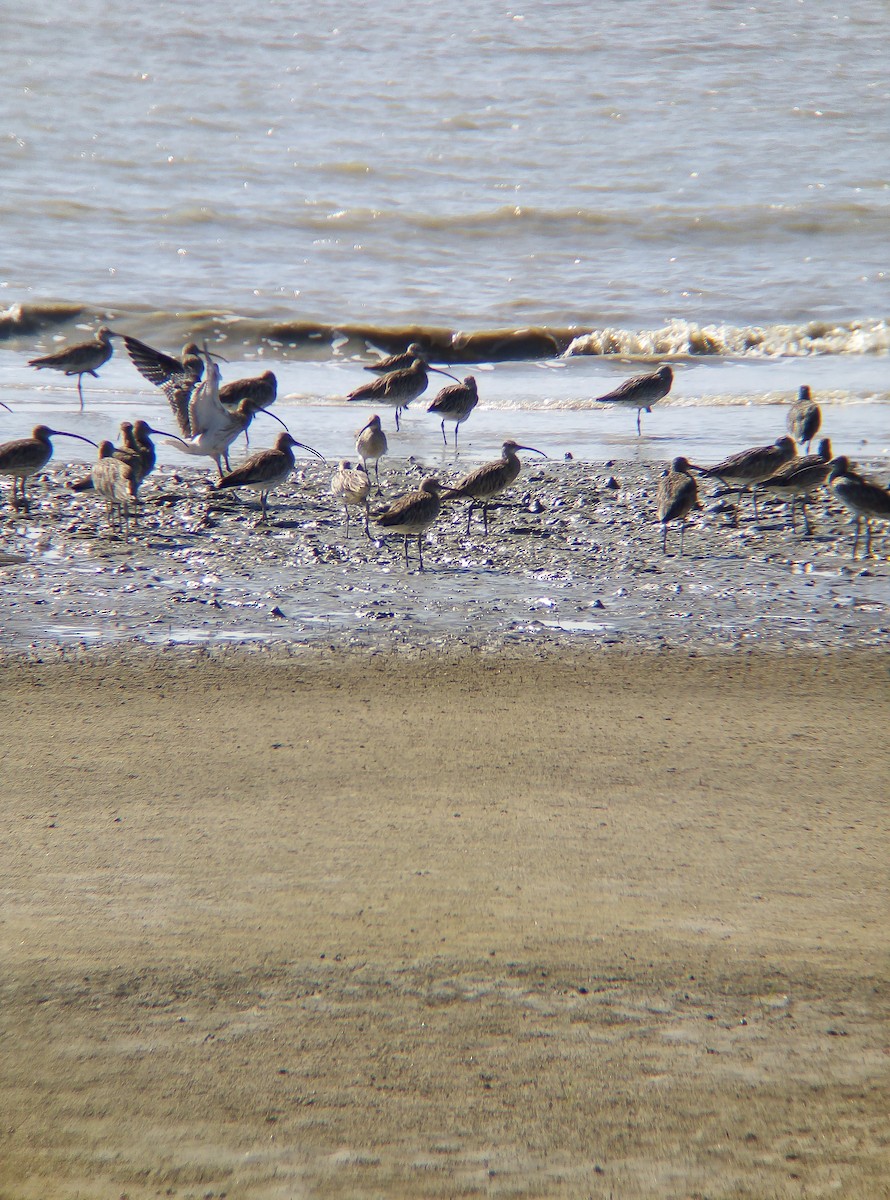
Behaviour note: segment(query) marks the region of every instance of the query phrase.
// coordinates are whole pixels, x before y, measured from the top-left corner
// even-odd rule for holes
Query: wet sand
[[[2,1200],[63,1197],[524,1196],[877,1196],[885,1193],[890,1161],[887,1134],[887,655],[879,649],[825,654],[547,653],[530,646],[495,655],[287,654],[283,646],[252,655],[141,648],[49,664],[17,655],[3,667],[4,795],[0,1180]]]
[[[638,649],[737,650],[746,648],[817,650],[886,645],[890,631],[890,531],[876,527],[871,558],[853,560],[850,513],[824,488],[811,502],[812,537],[792,529],[784,502],[761,497],[758,522],[748,495],[734,524],[735,496],[710,480],[699,481],[700,509],[692,513],[681,558],[678,527],[670,527],[667,556],[654,506],[662,463],[542,461],[530,456],[512,489],[492,505],[487,537],[478,511],[467,534],[467,501],[447,504],[425,539],[425,572],[418,572],[416,541],[406,571],[402,537],[366,539],[357,520],[346,538],[342,510],[330,494],[331,465],[304,462],[270,501],[271,525],[259,525],[256,500],[212,491],[212,467],[159,468],[143,486],[143,515],[128,542],[110,533],[101,500],[68,489],[84,468],[52,465],[34,489],[31,516],[5,515],[0,530],[0,550],[13,559],[0,567],[6,594],[0,645],[37,656],[73,655],[131,643],[155,647],[183,644],[336,648],[407,654],[534,648],[537,652],[605,646]],[[466,461],[392,458],[383,459],[382,476],[388,500],[415,487],[428,472],[452,482],[467,468]],[[879,482],[887,477],[882,465],[861,461]]]

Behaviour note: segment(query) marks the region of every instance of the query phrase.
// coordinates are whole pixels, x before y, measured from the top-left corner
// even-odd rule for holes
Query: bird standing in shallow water
[[[653,373],[632,377],[607,394],[595,398],[598,403],[612,403],[620,406],[637,408],[637,434],[641,435],[641,411],[651,412],[651,406],[669,393],[673,380],[673,371],[666,363]]]
[[[463,382],[449,385],[441,389],[426,411],[441,416],[441,426],[444,442],[447,446],[447,437],[445,433],[445,420],[453,421],[455,425],[454,439],[455,451],[457,450],[458,432],[459,426],[468,418],[478,401],[478,393],[475,378],[471,375],[467,375]]]
[[[219,394],[221,402],[228,406],[234,406],[246,397],[250,399],[257,410],[268,408],[277,399],[277,377],[270,369],[259,376],[235,380],[221,386]]]
[[[80,406],[81,411],[85,408],[82,387],[82,375],[89,374],[96,378],[98,369],[111,358],[113,351],[112,338],[120,335],[102,325],[98,330],[93,341],[76,344],[48,355],[29,360],[29,364],[37,369],[51,369],[64,372],[68,376],[77,375]]]
[[[375,517],[375,523],[388,532],[400,534],[404,537],[405,565],[409,569],[408,539],[417,536],[420,572],[424,570],[422,551],[422,538],[427,528],[435,521],[440,512],[442,485],[435,477],[427,477],[422,480],[419,489],[401,497]]]
[[[323,456],[316,450],[294,439],[288,431],[278,435],[274,448],[259,451],[252,455],[239,467],[223,476],[216,486],[217,490],[246,487],[259,493],[261,502],[261,522],[268,521],[267,500],[269,492],[285,481],[295,468],[294,447],[305,449],[323,461]]]
[[[389,372],[351,392],[346,398],[348,402],[367,401],[374,403],[387,403],[395,406],[396,430],[400,428],[400,412],[425,391],[428,385],[428,372],[432,371],[453,378],[446,372],[430,367],[421,358],[415,358],[409,367]]]
[[[379,459],[387,453],[388,447],[387,439],[381,425],[380,417],[375,414],[363,428],[357,433],[356,452],[361,458],[366,471],[368,462],[373,462],[375,470],[375,482],[378,495],[383,493],[379,483]]]
[[[273,371],[267,371],[259,376],[235,380],[221,386],[219,392],[220,401],[227,408],[233,409],[246,399],[254,413],[268,409],[277,399],[277,379]],[[249,446],[249,431],[246,427],[244,434],[246,445]]]
[[[61,436],[73,438],[95,446],[91,439],[64,431],[53,430],[44,425],[38,425],[33,430],[31,438],[19,439],[0,445],[0,475],[9,475],[13,477],[12,505],[16,512],[21,508],[28,512],[29,504],[26,494],[26,483],[28,478],[42,469],[54,454],[51,438]]]
[[[854,470],[846,457],[840,456],[832,461],[829,483],[835,495],[854,514],[855,528],[852,557],[855,561],[860,534],[861,522],[865,521],[866,537],[865,557],[870,557],[872,520],[890,522],[890,491],[865,479]]]
[[[798,399],[792,405],[788,412],[787,421],[787,426],[791,434],[798,443],[805,443],[809,454],[810,443],[821,427],[821,411],[817,403],[812,400],[809,386],[803,384],[799,390]]]
[[[370,538],[369,525],[369,498],[371,487],[366,469],[361,465],[353,468],[348,460],[341,460],[331,480],[331,494],[343,503],[346,523],[345,537],[349,538],[350,506],[362,507],[364,511],[364,532]]]
[[[503,442],[501,459],[489,462],[468,473],[443,494],[443,500],[470,498],[471,502],[468,512],[467,531],[469,535],[473,509],[481,503],[483,510],[484,533],[488,534],[488,523],[487,514],[489,502],[511,485],[520,473],[521,467],[518,451],[525,450],[547,457],[544,452],[532,447],[518,444],[513,439]]]
[[[737,485],[738,493],[734,524],[738,525],[738,509],[743,491],[773,476],[782,465],[796,456],[796,445],[790,436],[782,436],[774,444],[752,448],[733,455],[712,467],[705,468],[693,466],[692,468],[707,477],[720,479],[726,486]],[[755,521],[759,519],[757,508],[756,490],[753,495]]]
[[[697,502],[697,483],[690,473],[690,465],[686,458],[677,456],[659,481],[656,497],[657,516],[663,527],[663,553],[666,553],[667,532],[668,522],[681,521],[679,553],[682,557],[686,520],[689,513]]]

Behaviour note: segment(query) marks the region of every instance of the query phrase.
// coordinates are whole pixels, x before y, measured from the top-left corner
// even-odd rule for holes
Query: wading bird
[[[422,480],[419,488],[397,499],[387,508],[375,516],[375,523],[389,533],[401,534],[404,538],[405,564],[409,569],[408,539],[417,536],[420,572],[424,570],[422,551],[422,542],[425,531],[436,519],[440,512],[442,485],[435,477],[427,477]]]
[[[379,483],[379,459],[387,453],[388,448],[387,439],[381,425],[380,417],[375,414],[363,428],[357,433],[355,448],[366,470],[369,462],[373,463],[375,471],[375,482],[378,495],[383,493]]]
[[[277,397],[277,378],[273,372],[269,370],[259,376],[240,379],[224,384],[220,389],[219,395],[222,403],[228,407],[235,406],[243,399],[248,398],[256,410],[265,409],[272,405]]]
[[[187,406],[178,405],[167,395],[183,436],[170,444],[188,454],[213,458],[221,480],[224,474],[221,463],[225,462],[226,470],[232,472],[228,457],[229,447],[249,426],[255,415],[263,412],[283,426],[283,422],[274,414],[256,406],[248,396],[229,409],[220,402],[220,370],[208,352],[202,351],[205,361],[204,377],[196,386]]]
[[[441,428],[444,442],[447,446],[447,437],[445,431],[445,420],[455,422],[454,439],[455,452],[457,448],[459,426],[468,418],[478,401],[478,393],[475,378],[471,375],[467,375],[463,382],[449,385],[441,389],[426,411],[441,416]]]
[[[817,403],[812,400],[809,386],[803,384],[799,390],[798,398],[792,405],[788,412],[787,419],[787,426],[790,433],[798,443],[805,443],[809,454],[810,443],[821,427],[821,411]]]
[[[796,445],[790,436],[782,436],[774,444],[756,447],[740,452],[711,467],[692,467],[704,476],[721,480],[726,486],[738,491],[738,499],[736,507],[734,524],[738,525],[738,512],[743,491],[773,476],[782,465],[796,456]],[[753,497],[755,521],[759,519],[756,494],[754,490]]]
[[[135,367],[146,380],[166,392],[177,389],[184,390],[189,397],[195,385],[203,377],[204,364],[199,347],[192,341],[184,346],[181,358],[166,354],[129,335],[123,335],[123,340],[129,356]]]
[[[115,457],[135,465],[134,477],[138,476],[137,489],[148,475],[154,470],[156,463],[156,449],[150,435],[162,436],[181,442],[175,435],[153,428],[145,421],[140,419],[133,423],[125,421],[120,424],[122,447],[112,448]],[[92,474],[70,484],[71,491],[79,492],[90,490],[94,487]]]
[[[484,533],[488,534],[488,507],[491,500],[509,487],[519,475],[522,465],[517,452],[523,449],[546,457],[545,453],[533,447],[518,444],[513,439],[503,442],[501,458],[487,463],[470,472],[443,493],[444,501],[468,497],[471,501],[468,512],[467,531],[468,535],[474,508],[481,505],[483,512]]]
[[[598,403],[609,403],[624,407],[636,408],[637,412],[637,434],[641,435],[641,411],[651,412],[651,406],[668,394],[673,383],[673,373],[671,367],[665,364],[652,373],[633,377],[625,381],[611,392],[595,398]]]
[[[795,513],[795,503],[799,498],[803,513],[805,534],[809,535],[811,531],[807,511],[807,502],[809,495],[827,482],[831,468],[832,451],[830,440],[826,438],[820,441],[817,454],[791,458],[778,469],[774,474],[759,485],[765,490],[785,499],[790,515],[792,530],[796,532]]]
[[[369,497],[371,488],[370,481],[364,466],[360,464],[354,468],[348,460],[341,460],[331,480],[331,494],[343,504],[346,524],[345,537],[349,538],[350,506],[361,507],[364,512],[364,532],[370,538],[369,525]]]
[[[279,433],[274,447],[254,453],[238,468],[222,476],[216,486],[218,490],[245,487],[259,493],[261,504],[260,523],[268,521],[267,501],[269,493],[285,481],[295,468],[294,447],[305,449],[323,461],[323,456],[315,449],[298,441],[288,432]]]
[[[29,365],[38,369],[50,369],[64,372],[66,376],[76,375],[78,380],[78,391],[81,411],[84,407],[84,400],[82,388],[82,375],[87,374],[97,377],[98,369],[111,358],[113,351],[111,339],[120,335],[102,325],[98,330],[93,341],[76,344],[48,355],[29,360]]]
[[[140,480],[138,454],[129,460],[121,458],[110,441],[104,440],[99,445],[97,462],[92,466],[91,479],[93,489],[105,502],[108,523],[112,530],[119,530],[126,538],[129,534],[130,501],[136,499]]]
[[[273,371],[267,371],[259,376],[240,379],[221,385],[219,393],[221,403],[227,408],[232,409],[244,400],[248,400],[254,412],[268,409],[277,399],[277,379]],[[249,431],[245,429],[245,443],[249,446]]]
[[[411,342],[404,352],[392,354],[364,366],[364,370],[380,375],[410,367],[416,358],[426,362],[427,356],[419,343]]]
[[[872,521],[890,522],[890,491],[865,479],[854,470],[846,457],[840,456],[832,461],[829,483],[835,495],[853,514],[855,522],[855,532],[851,558],[855,561],[862,521],[865,523],[866,538],[865,557],[870,557]]]
[[[369,383],[358,387],[345,398],[350,402],[370,401],[375,404],[386,403],[395,406],[396,430],[400,428],[400,412],[425,391],[428,385],[428,373],[433,371],[454,379],[449,373],[429,366],[421,358],[415,358],[409,367],[389,372]]]
[[[33,429],[31,438],[19,439],[0,445],[0,474],[13,476],[12,505],[16,512],[21,508],[28,512],[29,504],[26,494],[26,483],[29,477],[37,473],[48,463],[53,453],[51,438],[60,436],[74,438],[93,446],[97,445],[90,439],[74,433],[50,429],[44,425],[38,425]]]
[[[680,556],[682,556],[686,521],[689,513],[697,503],[697,483],[690,473],[690,465],[686,458],[678,457],[673,460],[669,469],[663,475],[659,482],[656,495],[657,517],[663,528],[663,553],[666,553],[667,534],[668,522],[680,521]]]

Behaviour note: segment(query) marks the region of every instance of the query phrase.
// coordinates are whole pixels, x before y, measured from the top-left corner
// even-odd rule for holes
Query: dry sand
[[[366,655],[330,660],[144,655],[131,661],[44,665],[11,660],[3,672],[2,1005],[0,1012],[0,1197],[4,1200],[194,1197],[794,1197],[887,1195],[890,1161],[887,1019],[888,838],[887,799],[888,658],[876,651],[843,655],[694,657],[676,654],[392,660]]]

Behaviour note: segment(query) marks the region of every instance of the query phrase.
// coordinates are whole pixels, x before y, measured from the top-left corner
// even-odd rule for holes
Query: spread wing
[[[142,376],[154,385],[161,388],[174,381],[178,382],[185,373],[182,362],[178,359],[157,350],[129,335],[124,335],[123,339],[128,353],[134,365]]]

